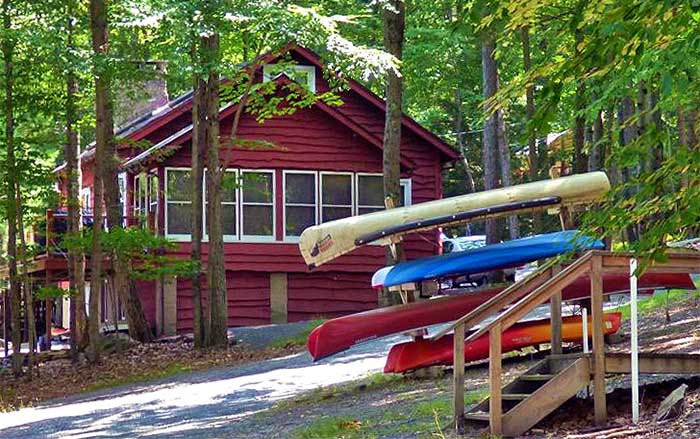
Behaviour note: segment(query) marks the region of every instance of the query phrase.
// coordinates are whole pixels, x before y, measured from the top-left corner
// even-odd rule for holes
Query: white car
[[[472,250],[486,246],[486,235],[473,235],[471,236],[465,236],[442,239],[443,254],[447,254],[456,252]],[[461,276],[452,279],[447,282],[447,287],[457,288],[469,284],[476,287],[482,286],[486,283],[488,276],[487,272]],[[506,280],[513,281],[515,274],[515,269],[504,269]]]

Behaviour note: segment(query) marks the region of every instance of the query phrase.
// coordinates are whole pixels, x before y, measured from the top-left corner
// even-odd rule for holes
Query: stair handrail
[[[596,251],[591,250],[548,280],[538,286],[533,290],[522,297],[509,308],[503,311],[492,321],[480,328],[465,339],[465,343],[469,343],[484,334],[489,332],[498,325],[500,325],[500,330],[504,331],[530,312],[536,307],[541,305],[581,276],[591,271],[591,260]]]

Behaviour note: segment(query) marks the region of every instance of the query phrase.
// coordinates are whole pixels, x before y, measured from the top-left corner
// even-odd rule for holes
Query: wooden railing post
[[[460,324],[454,329],[453,364],[453,400],[455,429],[461,434],[464,429],[464,413],[465,409],[464,404],[465,383],[464,376],[465,365],[464,350],[465,328],[464,324]]]
[[[491,329],[489,335],[489,366],[490,402],[489,412],[490,420],[490,434],[494,436],[500,436],[502,433],[502,414],[501,375],[501,324],[497,323]]]
[[[551,354],[562,354],[563,350],[562,343],[562,292],[560,289],[551,297],[550,302],[551,330]],[[557,265],[553,267],[553,275],[555,275],[561,271],[561,265]]]
[[[606,425],[607,420],[607,415],[605,385],[605,371],[604,318],[603,313],[602,256],[597,255],[592,258],[591,275],[590,274],[591,289],[592,317],[594,371],[594,411],[595,425],[600,426]]]

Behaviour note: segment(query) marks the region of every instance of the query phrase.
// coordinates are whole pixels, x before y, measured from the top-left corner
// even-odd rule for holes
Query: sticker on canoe
[[[333,244],[333,240],[330,234],[328,234],[322,239],[316,243],[311,252],[311,256],[315,257],[324,252],[328,250]]]

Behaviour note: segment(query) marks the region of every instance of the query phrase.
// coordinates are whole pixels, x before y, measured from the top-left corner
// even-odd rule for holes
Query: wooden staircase
[[[518,436],[523,434],[589,384],[591,375],[590,358],[582,355],[556,355],[544,359],[513,381],[502,388],[501,394],[502,418],[502,436]],[[491,401],[487,398],[464,413],[465,422],[483,427],[487,426],[490,419],[489,413]]]

